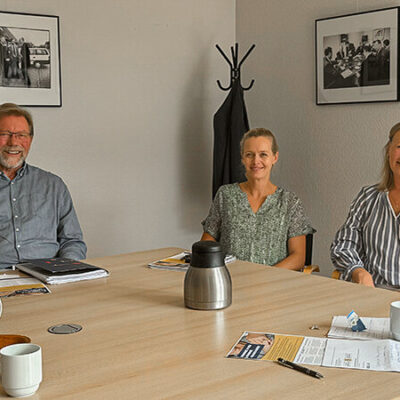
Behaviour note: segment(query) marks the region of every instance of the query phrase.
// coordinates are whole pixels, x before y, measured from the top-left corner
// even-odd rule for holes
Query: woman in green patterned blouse
[[[202,222],[204,231],[201,240],[218,240],[227,254],[231,254],[242,260],[295,270],[299,270],[304,266],[306,235],[314,231],[306,217],[300,200],[295,194],[273,184],[270,180],[270,176],[273,165],[278,161],[278,146],[274,135],[268,130],[261,128],[251,130],[244,135],[241,144],[241,152],[242,162],[245,168],[247,181],[221,186],[216,195],[207,218]]]

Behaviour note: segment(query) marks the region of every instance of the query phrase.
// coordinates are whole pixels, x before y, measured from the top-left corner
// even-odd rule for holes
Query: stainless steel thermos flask
[[[210,241],[200,241],[193,244],[192,249],[191,262],[185,276],[184,287],[184,299],[186,307],[194,309],[205,310],[215,310],[228,307],[232,301],[232,286],[230,274],[224,262],[224,255],[222,252],[221,246],[218,242]]]

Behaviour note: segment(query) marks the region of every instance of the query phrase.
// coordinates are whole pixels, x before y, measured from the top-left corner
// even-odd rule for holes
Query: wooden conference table
[[[279,399],[387,399],[400,398],[400,374],[390,372],[379,372],[313,367],[324,375],[325,379],[319,380],[271,362],[227,359],[225,355],[244,330],[293,334],[322,337],[328,330],[333,315],[344,315],[353,309],[361,316],[389,317],[389,302],[399,299],[400,294],[380,289],[373,289],[314,275],[309,276],[299,273],[238,261],[229,265],[233,283],[233,303],[228,309],[217,311],[197,311],[184,308],[183,287],[184,273],[148,269],[146,263],[180,252],[176,247],[87,260],[91,263],[109,268],[111,274],[109,278],[50,287],[53,294],[10,298],[3,299],[3,314],[0,320],[1,333],[28,335],[36,343],[42,346],[44,379],[37,393],[29,398],[38,400],[73,399]],[[83,326],[82,332],[69,335],[56,335],[46,332],[49,326],[60,323],[77,323]],[[309,330],[313,324],[319,325],[320,330]],[[7,397],[0,386],[0,398]]]

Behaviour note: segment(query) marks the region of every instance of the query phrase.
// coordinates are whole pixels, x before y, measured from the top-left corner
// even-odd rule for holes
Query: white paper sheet
[[[12,286],[28,285],[35,284],[42,284],[40,281],[35,278],[26,277],[16,277],[18,278],[4,279],[0,279],[0,288],[4,288]]]
[[[391,339],[392,337],[390,331],[390,318],[384,318],[360,317],[362,321],[367,329],[363,331],[359,332],[355,332],[349,327],[347,323],[346,316],[334,316],[332,322],[331,327],[328,333],[328,338],[358,339],[362,340],[379,339]]]
[[[382,340],[356,340],[337,339],[333,340],[328,340],[325,350],[325,354],[323,359],[322,366],[329,367],[347,368],[368,370],[381,371],[395,371],[400,372],[400,342],[388,339]]]
[[[308,337],[304,337],[304,340],[296,356],[294,361],[295,363],[315,365],[321,365],[323,358],[326,345],[328,340],[324,338]]]
[[[10,274],[2,273],[4,274],[0,274],[0,281],[3,280],[11,279],[14,278],[18,278],[22,276],[18,274]]]

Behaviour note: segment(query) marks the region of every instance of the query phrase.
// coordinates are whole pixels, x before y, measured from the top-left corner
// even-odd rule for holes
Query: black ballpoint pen
[[[299,365],[283,359],[284,358],[278,358],[278,360],[277,360],[279,364],[296,370],[300,372],[304,373],[308,375],[319,379],[323,378],[323,375],[318,372],[309,369],[301,366]]]

